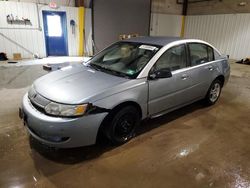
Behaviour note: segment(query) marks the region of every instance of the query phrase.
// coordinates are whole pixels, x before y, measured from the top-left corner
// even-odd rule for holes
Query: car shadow
[[[95,145],[75,148],[64,149],[56,148],[49,147],[45,145],[30,137],[29,141],[31,149],[35,151],[32,152],[37,152],[44,157],[49,160],[57,163],[66,164],[74,164],[93,159],[97,158],[104,153],[113,149],[117,146],[113,146],[104,138],[99,139]],[[152,119],[149,119],[142,121],[141,125],[137,128],[135,137],[143,134],[151,130],[161,126],[177,119],[189,113],[191,113],[197,110],[205,107],[201,102],[197,102],[190,105],[169,113],[160,117]],[[37,159],[32,158],[35,160]]]
[[[94,145],[90,146],[86,146],[74,148],[58,148],[50,147],[36,140],[30,136],[29,137],[29,143],[32,150],[35,150],[32,152],[37,152],[44,157],[48,159],[57,163],[68,164],[74,164],[89,160],[96,158],[107,151],[111,150],[112,149],[116,147],[111,145],[110,145],[106,139],[103,139],[102,143],[100,141]]]
[[[145,133],[150,131],[151,130],[159,127],[165,124],[167,124],[177,119],[193,112],[200,109],[207,108],[203,101],[199,101],[184,107],[168,113],[164,115],[157,117],[158,118],[147,119],[142,122],[140,128],[139,126],[136,132],[136,134],[137,136]]]

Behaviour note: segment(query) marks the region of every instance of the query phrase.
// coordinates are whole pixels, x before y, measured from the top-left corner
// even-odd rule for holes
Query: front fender
[[[118,93],[113,94],[97,101],[93,102],[93,105],[110,110],[114,108],[118,105],[125,102],[134,102],[138,104],[141,108],[142,114],[142,119],[146,118],[147,117],[148,107],[148,84],[146,80],[138,84],[132,86]]]

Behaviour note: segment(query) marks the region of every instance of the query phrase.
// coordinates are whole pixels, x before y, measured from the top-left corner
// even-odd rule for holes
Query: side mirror
[[[172,74],[170,69],[168,68],[163,68],[165,69],[158,70],[154,72],[149,74],[149,79],[153,80],[163,78],[168,78],[172,77]]]

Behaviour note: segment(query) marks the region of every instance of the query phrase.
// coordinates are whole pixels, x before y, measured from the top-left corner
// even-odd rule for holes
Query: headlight
[[[60,116],[72,117],[73,116],[80,116],[85,114],[86,110],[88,105],[87,104],[77,105],[70,105],[60,104],[52,102],[51,101],[45,108],[46,113],[53,115]]]

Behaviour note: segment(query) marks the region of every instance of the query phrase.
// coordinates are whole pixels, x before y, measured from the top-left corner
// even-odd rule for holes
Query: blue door
[[[46,50],[47,56],[67,56],[68,54],[68,48],[67,33],[66,18],[66,14],[65,12],[51,11],[42,11],[43,15],[44,31],[46,47]]]

